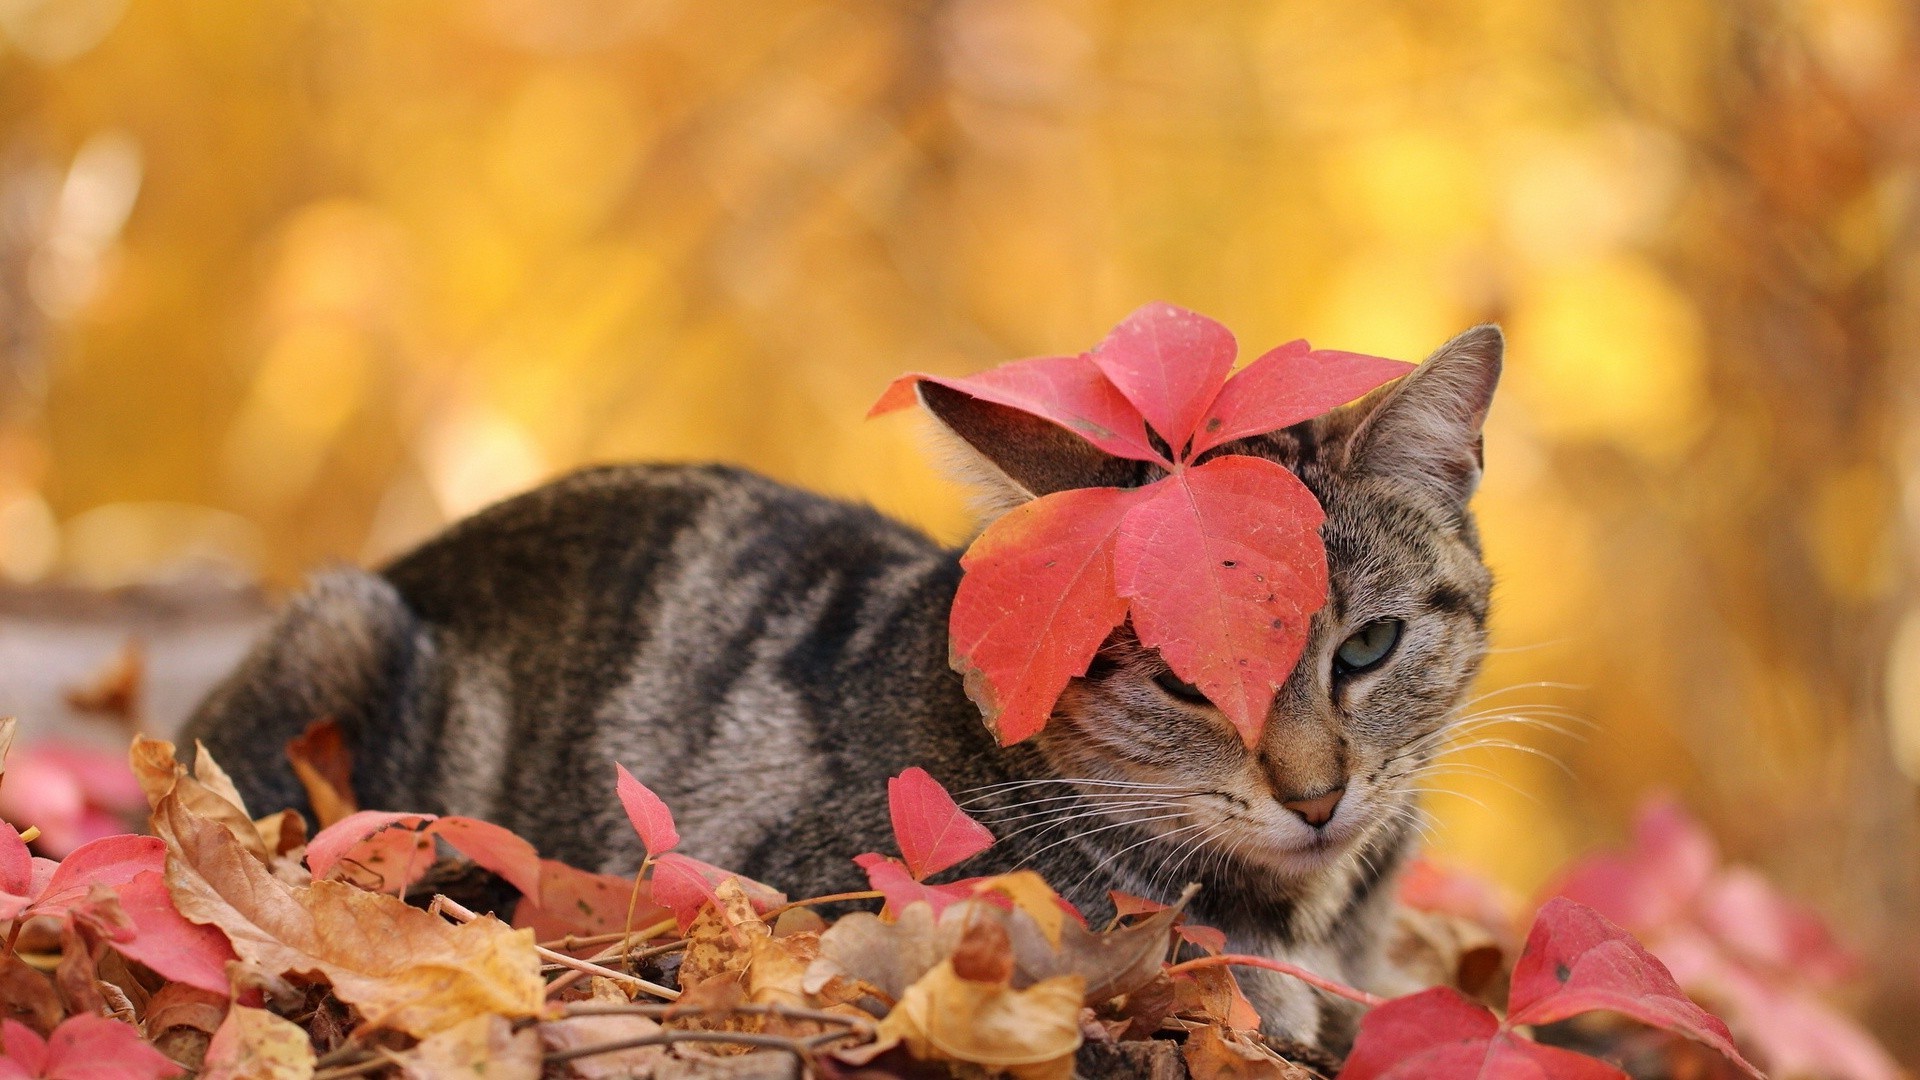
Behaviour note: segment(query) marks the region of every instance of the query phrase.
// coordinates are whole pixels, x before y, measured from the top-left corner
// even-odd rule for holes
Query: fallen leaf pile
[[[1095,928],[1032,871],[932,882],[994,842],[927,772],[912,768],[889,783],[899,855],[860,853],[873,892],[791,901],[764,885],[683,855],[670,808],[622,767],[614,787],[648,854],[635,878],[593,874],[541,858],[525,841],[485,821],[359,810],[341,783],[344,749],[322,724],[290,746],[324,826],[309,839],[301,816],[281,810],[256,818],[203,748],[188,769],[168,743],[136,738],[131,772],[150,803],[152,836],[106,835],[76,846],[59,863],[29,852],[36,830],[0,823],[0,1079],[157,1080],[190,1072],[219,1080],[343,1080],[355,1076],[494,1079],[760,1077],[771,1059],[781,1074],[844,1078],[1010,1075],[1028,1080],[1068,1080],[1094,1044],[1170,1047],[1193,1080],[1314,1080],[1339,1068],[1317,1050],[1263,1035],[1232,970],[1265,966],[1369,1007],[1342,1077],[1624,1077],[1617,1064],[1555,1044],[1554,1032],[1599,1015],[1644,1069],[1650,1037],[1680,1075],[1761,1075],[1742,1054],[1781,1060],[1780,1033],[1742,1040],[1689,998],[1655,954],[1596,908],[1561,896],[1542,906],[1515,964],[1502,905],[1474,879],[1419,865],[1408,875],[1393,951],[1400,997],[1380,997],[1271,958],[1232,954],[1226,936],[1185,918],[1193,887],[1169,903],[1114,893],[1115,918]],[[1716,863],[1668,809],[1649,819],[1635,854],[1576,868],[1566,888],[1653,926],[1659,948],[1710,937],[1717,965],[1826,965],[1837,979],[1844,959],[1816,920]],[[521,894],[506,920],[416,887],[460,867],[484,869]],[[1846,1055],[1837,1064],[1795,1060],[1788,1074],[1881,1080]],[[828,923],[814,906],[880,901]]]

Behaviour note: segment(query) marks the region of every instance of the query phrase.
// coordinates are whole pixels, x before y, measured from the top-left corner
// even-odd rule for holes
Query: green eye
[[[1396,619],[1384,619],[1368,624],[1347,638],[1336,651],[1335,672],[1340,675],[1351,675],[1370,670],[1380,665],[1392,652],[1399,639],[1403,623]]]

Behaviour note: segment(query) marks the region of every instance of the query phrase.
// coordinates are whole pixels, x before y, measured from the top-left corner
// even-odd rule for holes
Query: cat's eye
[[[1339,675],[1353,675],[1374,669],[1384,662],[1392,652],[1401,635],[1402,623],[1399,619],[1383,619],[1367,624],[1347,638],[1340,646],[1335,655],[1335,673]]]
[[[1190,704],[1207,705],[1211,704],[1204,692],[1194,684],[1181,679],[1171,671],[1165,671],[1156,676],[1153,680],[1157,686],[1171,697]]]

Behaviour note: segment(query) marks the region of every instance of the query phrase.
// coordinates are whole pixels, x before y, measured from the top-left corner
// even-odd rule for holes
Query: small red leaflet
[[[948,905],[971,897],[979,877],[939,886],[924,884],[924,879],[986,850],[995,840],[986,827],[965,813],[941,784],[922,768],[911,767],[888,782],[890,816],[903,859],[894,859],[868,852],[854,859],[867,872],[871,886],[885,895],[890,908],[897,911],[916,901],[928,902],[937,913]]]
[[[1762,1074],[1740,1055],[1723,1023],[1689,1000],[1663,965],[1625,931],[1589,907],[1557,897],[1542,907],[1513,973],[1506,1021],[1450,988],[1437,988],[1394,1000],[1369,1012],[1362,1020],[1357,1040],[1341,1074],[1344,1080],[1474,1080],[1521,1075],[1564,1076],[1581,1080],[1621,1080],[1626,1074],[1604,1062],[1530,1041],[1514,1031],[1514,1025],[1546,1024],[1598,1009],[1616,1012],[1706,1045],[1758,1080]]]
[[[642,840],[649,857],[656,857],[676,846],[680,840],[670,810],[658,796],[638,780],[622,765],[616,764],[617,773],[616,788],[618,797],[630,821]]]
[[[307,846],[306,860],[315,879],[324,879],[335,866],[344,864],[376,876],[373,887],[381,891],[397,890],[413,883],[425,874],[435,859],[434,837],[441,839],[480,866],[500,876],[525,896],[539,896],[540,859],[532,845],[504,828],[475,818],[360,810],[317,833]]]
[[[670,810],[662,800],[623,766],[616,764],[616,791],[630,821],[654,863],[649,885],[651,901],[673,912],[682,931],[686,930],[704,905],[718,900],[714,889],[729,878],[737,881],[756,909],[763,912],[786,902],[783,894],[749,878],[670,850],[681,841]]]
[[[910,374],[895,381],[871,410],[876,415],[911,405],[916,383],[929,382],[1051,421],[1111,455],[1154,464],[1168,474],[1138,489],[1095,487],[1053,492],[1006,513],[986,529],[961,560],[965,573],[950,614],[950,661],[1004,745],[1038,733],[1069,680],[1083,673],[1106,635],[1130,615],[1142,642],[1157,649],[1176,674],[1200,687],[1251,745],[1259,738],[1269,705],[1304,650],[1310,617],[1325,603],[1327,570],[1318,530],[1324,518],[1315,496],[1286,468],[1259,457],[1206,455],[1232,442],[1309,420],[1408,372],[1413,365],[1365,355],[1312,349],[1302,340],[1279,346],[1230,377],[1238,346],[1223,324],[1169,304],[1155,302],[1134,312],[1088,354],[1020,360],[965,379]]]

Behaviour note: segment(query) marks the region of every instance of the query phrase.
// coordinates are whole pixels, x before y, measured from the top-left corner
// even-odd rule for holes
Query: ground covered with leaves
[[[1115,893],[1116,918],[1094,927],[1032,871],[933,882],[994,842],[929,774],[913,768],[889,783],[899,854],[860,853],[872,891],[797,900],[680,852],[670,809],[622,768],[615,789],[649,854],[635,878],[595,874],[542,858],[523,838],[472,818],[358,810],[344,781],[350,766],[336,730],[321,723],[287,748],[323,828],[286,808],[257,818],[204,750],[186,767],[169,743],[136,737],[130,760],[153,834],[84,835],[72,821],[48,821],[66,845],[58,862],[28,849],[48,833],[0,824],[1,1078],[262,1078],[431,1077],[736,1078],[1131,1075],[1208,1080],[1409,1077],[1761,1076],[1750,1057],[1785,1075],[1892,1080],[1899,1072],[1868,1038],[1806,989],[1845,976],[1852,962],[1817,922],[1745,869],[1720,867],[1710,839],[1671,805],[1650,808],[1633,850],[1576,866],[1515,949],[1512,914],[1482,882],[1419,863],[1405,878],[1391,956],[1407,981],[1432,988],[1390,1001],[1269,958],[1229,954],[1224,936],[1183,916],[1192,890],[1169,905]],[[1265,1034],[1232,973],[1242,965],[1278,969],[1367,1008],[1345,1067],[1318,1050]],[[76,791],[119,782],[100,762],[28,751],[16,780],[66,764]],[[479,877],[519,895],[497,913],[476,913],[450,894]],[[1739,1036],[1683,992],[1675,972],[1734,1019]],[[821,918],[858,901],[879,909]],[[1659,956],[1614,919],[1635,925]]]

